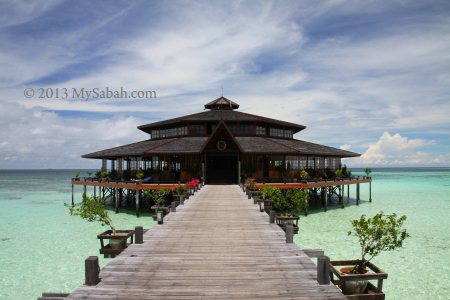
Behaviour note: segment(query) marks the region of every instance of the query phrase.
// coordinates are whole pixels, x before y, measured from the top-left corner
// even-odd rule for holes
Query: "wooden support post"
[[[100,281],[99,274],[99,269],[100,271],[98,257],[96,256],[89,256],[85,261],[85,285],[89,286],[93,286],[97,285]]]
[[[356,204],[359,205],[360,197],[360,185],[361,184],[357,183],[356,188]]]
[[[330,283],[330,261],[329,257],[325,256],[322,256],[317,258],[317,280],[320,285],[329,285]]]
[[[140,207],[140,193],[142,193],[138,190],[136,190],[135,199],[136,215],[138,218],[140,215],[140,211],[139,213]]]
[[[74,204],[74,186],[72,183],[72,197],[71,202],[73,206]]]
[[[286,243],[293,243],[294,229],[293,225],[291,224],[287,224],[286,226],[285,233],[286,239]]]
[[[83,187],[83,194],[86,195],[87,193],[87,187],[85,184]]]
[[[275,223],[276,212],[273,210],[271,210],[269,216],[269,223]]]
[[[114,192],[117,190],[114,187],[112,190],[112,196],[115,201],[115,212],[118,213],[119,213],[119,193]]]
[[[157,223],[161,225],[163,224],[164,215],[163,211],[157,211]]]
[[[324,209],[325,213],[327,211],[328,201],[328,192],[327,188],[325,188],[325,192],[323,193],[324,197]]]
[[[94,186],[94,197],[96,197],[96,186]]]
[[[372,202],[371,191],[371,182],[372,182],[370,179],[369,184],[369,202]]]
[[[143,244],[143,227],[141,226],[136,226],[135,229],[135,243],[138,244]]]
[[[341,207],[343,210],[344,206],[344,198],[345,186],[341,186],[341,194],[340,192],[341,200]]]
[[[171,212],[176,212],[176,205],[175,201],[172,201],[171,204]]]
[[[348,184],[347,187],[347,196],[348,202],[350,199],[349,195],[350,193],[350,184]]]

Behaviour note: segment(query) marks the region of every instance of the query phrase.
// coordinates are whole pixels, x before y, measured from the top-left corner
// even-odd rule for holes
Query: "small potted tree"
[[[74,179],[75,181],[79,181],[80,180],[79,175],[80,177],[80,171],[77,171],[75,174],[75,178]]]
[[[276,194],[276,195],[273,199],[273,207],[277,214],[276,216],[277,224],[285,230],[286,225],[290,224],[294,225],[294,233],[298,233],[298,222],[299,218],[297,214],[300,210],[307,208],[307,202],[309,198],[308,192],[302,189],[287,189],[289,190],[282,191]]]
[[[336,180],[340,180],[342,175],[342,169],[336,169],[334,173],[335,177]]]
[[[90,222],[98,221],[103,226],[108,226],[110,229],[98,235],[101,242],[101,247],[100,252],[104,254],[117,254],[127,247],[127,240],[130,236],[132,240],[133,230],[116,230],[106,208],[106,199],[98,196],[88,196],[83,193],[83,198],[81,203],[72,205],[65,204],[69,209],[70,215],[78,216]],[[109,245],[104,246],[103,239],[109,239]],[[112,252],[107,250],[113,250]]]
[[[365,293],[370,279],[377,279],[379,283],[376,291],[380,294],[382,285],[380,281],[387,278],[387,274],[370,262],[372,259],[384,251],[390,251],[403,247],[403,241],[410,235],[402,227],[406,219],[406,216],[397,217],[396,213],[386,215],[381,212],[371,218],[367,218],[364,214],[358,219],[352,221],[352,230],[348,232],[348,235],[352,235],[357,237],[361,248],[361,255],[360,259],[347,261],[331,261],[331,271],[339,278],[340,286],[344,294],[348,295],[361,294]],[[334,267],[341,266],[339,270]]]
[[[136,174],[136,180],[138,184],[142,184],[144,176],[144,172],[140,170],[140,172],[139,170]]]
[[[179,182],[178,186],[174,191],[179,200],[180,204],[182,205],[184,204],[184,200],[187,193],[187,190],[181,187],[181,185]]]
[[[160,211],[163,215],[169,211],[168,207],[166,203],[166,199],[170,192],[166,189],[158,189],[156,190],[145,190],[144,194],[148,196],[153,200],[154,204],[154,205],[150,207],[155,211],[154,219],[157,219],[158,213]]]
[[[301,171],[300,169],[299,176],[299,180],[304,183],[307,183],[307,178],[308,180],[309,176],[308,172],[304,169],[302,169]]]
[[[367,180],[368,179],[370,179],[370,174],[372,173],[372,169],[368,167],[367,169],[366,167],[364,171],[366,175]]]

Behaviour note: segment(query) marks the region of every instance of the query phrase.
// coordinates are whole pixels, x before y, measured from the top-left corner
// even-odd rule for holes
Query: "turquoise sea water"
[[[56,292],[71,291],[84,282],[84,260],[89,256],[99,256],[101,267],[111,259],[104,259],[98,252],[100,245],[96,235],[107,229],[96,223],[89,223],[78,217],[70,216],[64,202],[71,203],[71,190],[70,179],[76,172],[72,170],[33,170],[31,171],[0,171],[0,299],[16,300],[27,299],[36,299],[43,292]],[[149,214],[136,218],[132,212],[115,214],[111,212],[114,224],[119,228],[132,229],[136,226],[152,227],[154,223]],[[81,200],[82,187],[77,187],[76,199]]]
[[[351,204],[343,209],[337,206],[325,213],[318,210],[306,217],[301,218],[300,234],[295,237],[295,242],[305,248],[320,248],[333,260],[357,259],[360,252],[356,237],[346,236],[351,227],[350,220],[358,218],[362,213],[371,216],[382,210],[386,213],[395,213],[407,216],[406,227],[411,237],[405,241],[403,248],[392,252],[384,252],[372,261],[388,273],[388,279],[384,281],[383,288],[387,299],[450,299],[450,169],[379,169],[373,173],[372,195],[373,203],[368,203],[368,184],[361,185],[361,196],[364,201],[359,206],[355,205],[354,198],[356,193],[354,185],[350,190]],[[357,175],[362,173],[353,172]]]
[[[406,226],[411,235],[401,250],[382,254],[373,262],[390,274],[383,286],[388,299],[448,299],[450,294],[450,169],[380,169],[373,172],[372,203],[368,202],[368,185],[362,185],[361,196],[363,201],[356,207],[353,198],[344,210],[334,205],[324,214],[320,208],[311,211],[310,216],[300,218],[300,233],[295,238],[295,242],[304,248],[322,248],[332,260],[353,259],[358,257],[358,246],[355,238],[347,236],[351,220],[357,218],[362,214],[372,215],[382,210],[387,213],[407,214]],[[90,223],[69,215],[62,203],[70,201],[70,179],[76,171],[70,170],[38,170],[34,171],[0,171],[0,299],[36,299],[43,291],[71,291],[84,282],[84,259],[91,255],[98,255],[99,243],[95,236],[105,228],[95,223]],[[140,225],[148,228],[154,224],[150,216],[146,215],[136,218],[133,213],[111,214],[118,228],[133,228]],[[350,196],[355,198],[355,187],[351,187]],[[100,257],[101,266],[109,261]],[[80,186],[76,195],[78,200],[81,196]]]

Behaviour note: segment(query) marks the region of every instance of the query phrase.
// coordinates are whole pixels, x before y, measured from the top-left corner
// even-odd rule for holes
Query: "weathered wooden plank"
[[[268,215],[259,211],[258,207],[253,205],[238,186],[206,186],[183,204],[176,208],[176,213],[171,213],[164,218],[164,225],[156,225],[143,235],[143,244],[131,245],[102,269],[100,273],[101,281],[94,287],[82,286],[69,295],[67,299],[346,299],[334,285],[319,285],[316,280],[317,276],[317,268],[308,256],[294,244],[286,243],[285,233],[277,225],[269,223]]]

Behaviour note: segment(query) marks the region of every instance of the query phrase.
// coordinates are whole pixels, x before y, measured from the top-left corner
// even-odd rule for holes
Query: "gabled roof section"
[[[211,143],[215,143],[218,139],[225,139],[229,141],[241,152],[242,152],[242,149],[240,145],[229,129],[223,121],[220,121],[220,122],[217,127],[204,144],[201,150],[202,153]]]
[[[205,109],[218,110],[232,110],[237,109],[239,108],[239,104],[236,103],[222,96],[204,105]]]

